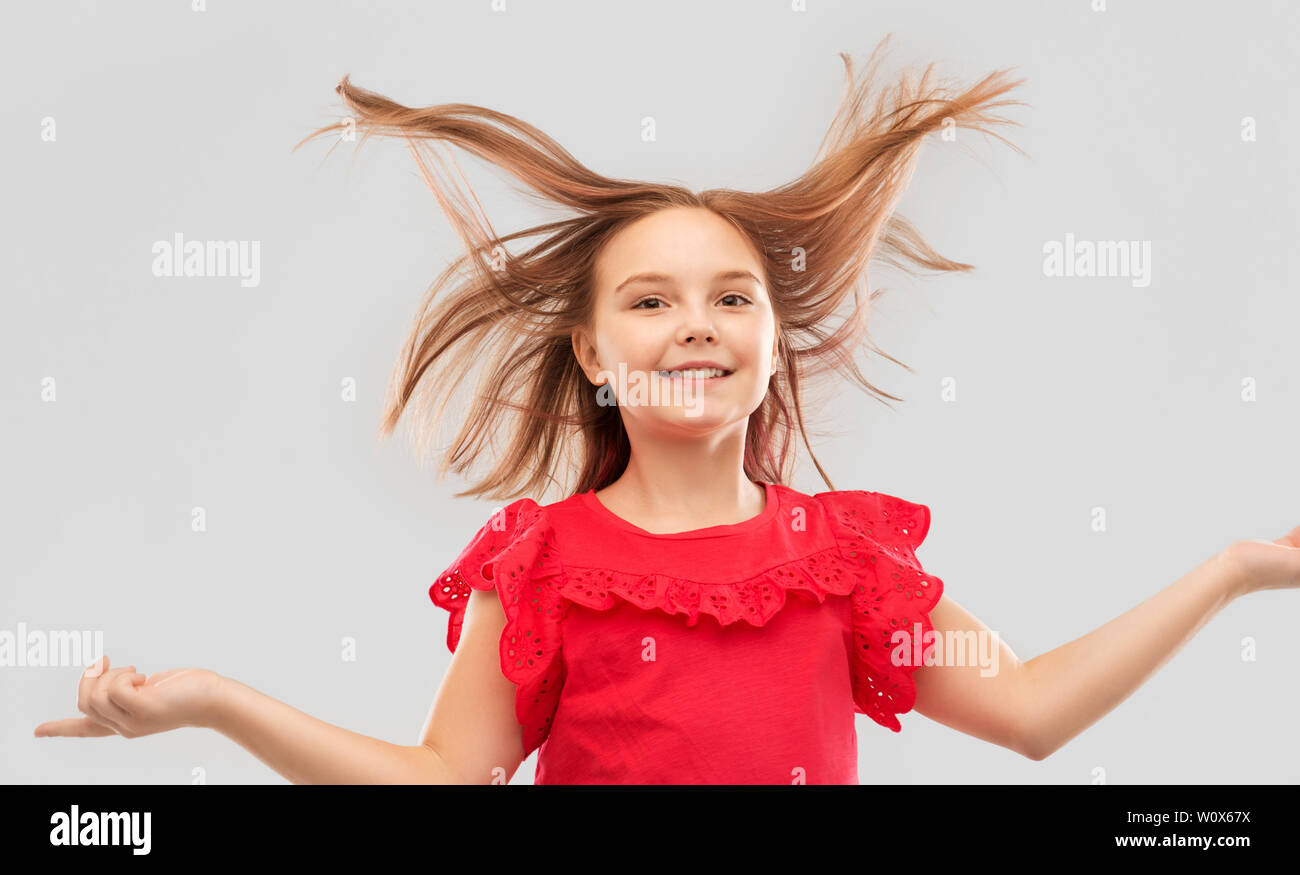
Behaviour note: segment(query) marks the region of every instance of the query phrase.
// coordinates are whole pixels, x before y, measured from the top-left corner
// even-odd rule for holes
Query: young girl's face
[[[592,384],[609,383],[616,396],[626,425],[699,433],[738,423],[743,426],[765,398],[776,357],[776,327],[762,263],[747,239],[729,222],[708,209],[679,207],[661,210],[627,225],[606,244],[596,260],[592,326],[574,331],[574,352]],[[661,374],[698,361],[712,362],[729,374],[707,379]],[[643,388],[639,396],[633,391],[638,380]]]

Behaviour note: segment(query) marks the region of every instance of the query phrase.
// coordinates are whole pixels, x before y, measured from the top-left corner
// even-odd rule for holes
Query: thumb
[[[1300,547],[1300,526],[1297,526],[1285,535],[1284,535],[1271,543],[1289,547]]]

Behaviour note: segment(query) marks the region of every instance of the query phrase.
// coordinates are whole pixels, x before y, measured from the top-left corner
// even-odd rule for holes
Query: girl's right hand
[[[77,708],[87,716],[43,723],[35,728],[35,736],[99,737],[116,734],[126,738],[134,738],[188,726],[209,726],[221,676],[205,669],[184,669],[163,671],[147,677],[135,671],[135,667],[108,670],[109,659],[106,654],[87,669],[80,680],[77,697]]]

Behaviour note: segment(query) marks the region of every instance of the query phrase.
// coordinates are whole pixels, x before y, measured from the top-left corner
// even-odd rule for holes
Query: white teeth
[[[721,377],[729,372],[718,368],[693,368],[682,371],[658,371],[657,373],[661,376],[672,379],[684,377],[693,378],[702,378]]]

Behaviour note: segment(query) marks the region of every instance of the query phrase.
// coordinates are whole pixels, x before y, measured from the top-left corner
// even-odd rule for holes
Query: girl
[[[808,449],[830,491],[808,495],[791,488],[794,430],[807,442],[802,401],[814,376],[836,369],[878,394],[853,362],[869,312],[857,295],[871,257],[945,271],[971,269],[935,253],[908,222],[894,213],[925,136],[953,124],[987,132],[1013,86],[1002,70],[958,92],[904,76],[865,110],[883,42],[859,82],[844,55],[849,88],[811,170],[791,184],[761,193],[683,188],[599,177],[540,131],[512,117],[465,103],[409,109],[343,80],[338,88],[364,132],[402,136],[467,250],[432,286],[396,368],[381,433],[389,436],[408,406],[425,416],[417,438],[430,444],[455,392],[477,367],[477,386],[441,468],[465,472],[504,439],[492,469],[466,494],[511,498],[431,584],[430,599],[448,612],[449,667],[418,745],[396,745],[334,727],[209,670],[190,669],[145,675],[98,660],[79,682],[79,718],[42,724],[35,735],[138,737],[188,725],[216,728],[295,783],[502,783],[537,749],[537,783],[857,783],[855,712],[897,732],[908,710],[1040,761],[1125,700],[1231,599],[1259,589],[1300,586],[1300,526],[1281,539],[1234,542],[1158,595],[1087,635],[1025,663],[950,597],[915,556],[931,525],[928,506],[876,491],[838,491]],[[443,140],[508,170],[541,198],[572,208],[578,215],[500,238],[433,148]],[[949,658],[962,636],[992,648],[992,666]],[[561,500],[545,504],[519,495],[540,493],[560,470],[577,474]],[[541,234],[546,238],[518,255],[501,244]],[[843,304],[849,312],[832,330],[827,323]],[[351,129],[349,120],[308,136]]]

